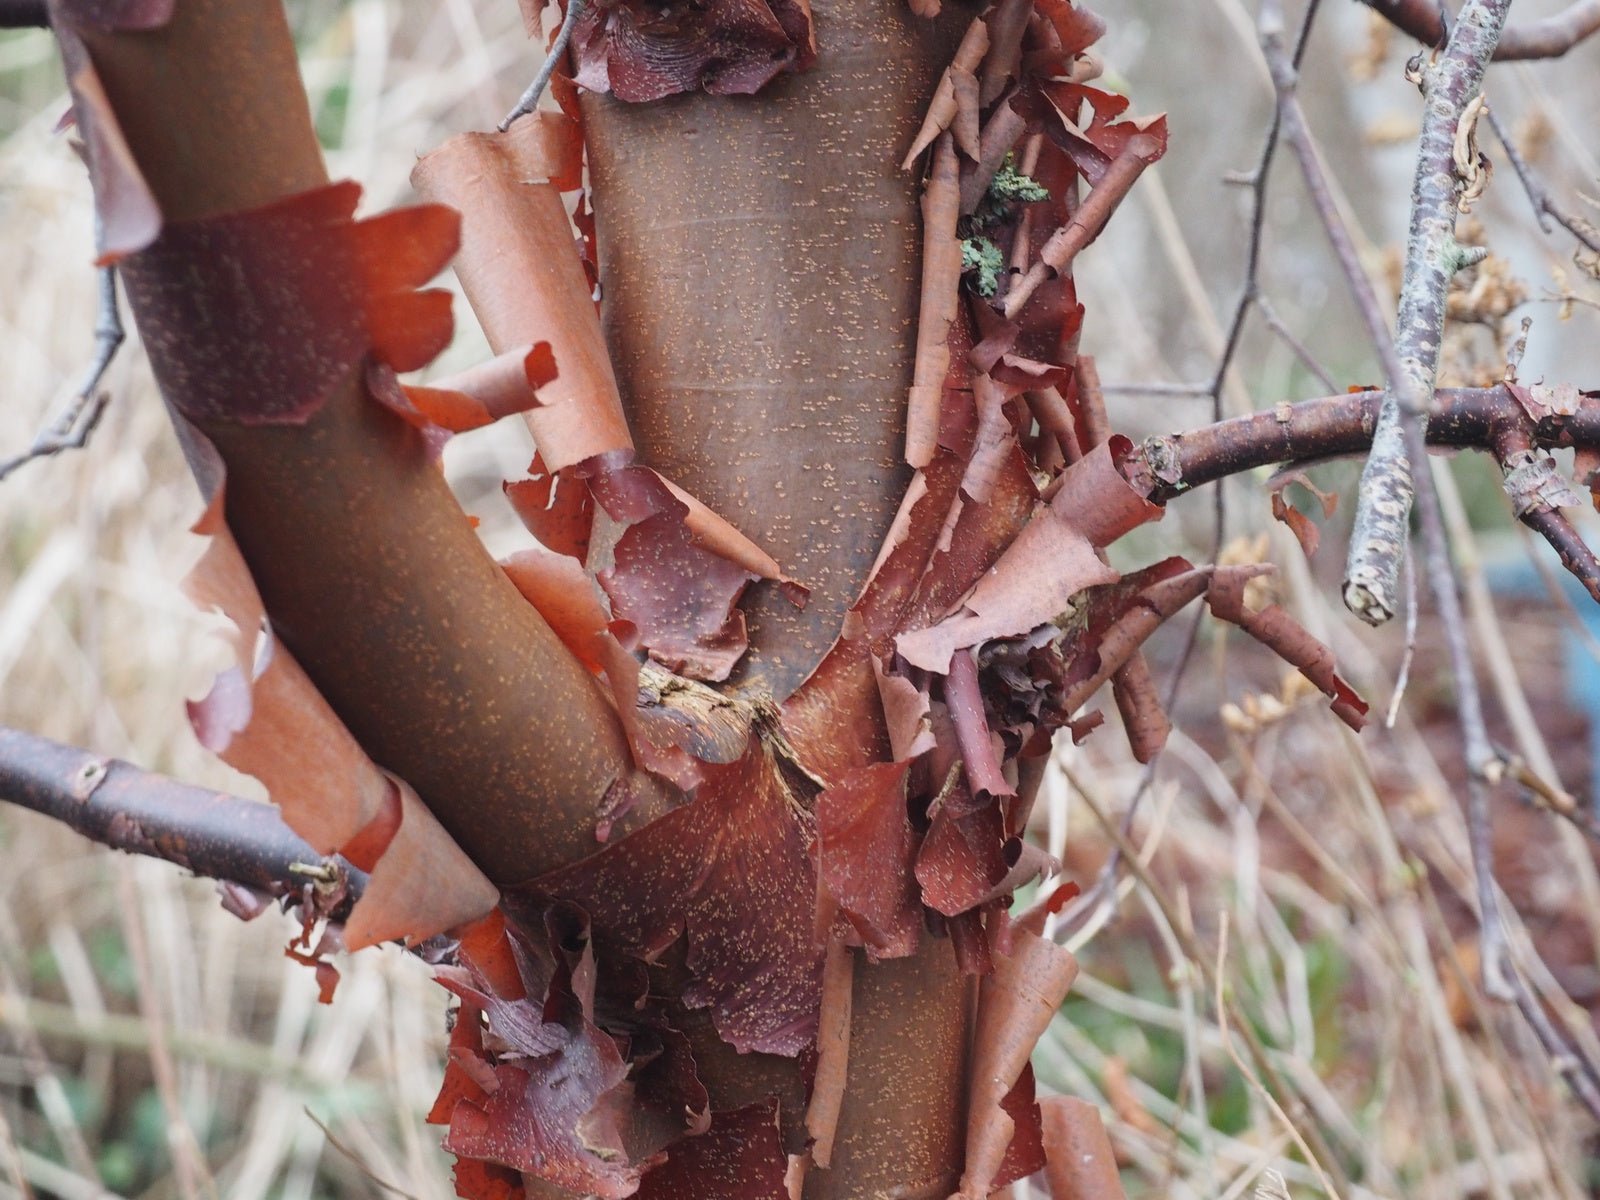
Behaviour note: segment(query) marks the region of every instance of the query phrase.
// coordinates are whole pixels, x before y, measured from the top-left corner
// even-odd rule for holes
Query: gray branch
[[[1416,59],[1426,107],[1419,145],[1396,339],[1400,373],[1390,384],[1361,484],[1345,576],[1344,602],[1354,614],[1375,625],[1388,620],[1398,608],[1398,582],[1414,495],[1413,469],[1425,469],[1425,463],[1413,463],[1406,447],[1422,442],[1410,435],[1432,407],[1450,281],[1458,270],[1476,260],[1454,237],[1460,200],[1467,183],[1456,159],[1462,126],[1479,95],[1483,76],[1504,26],[1511,0],[1472,0],[1454,26],[1445,51],[1435,64]]]

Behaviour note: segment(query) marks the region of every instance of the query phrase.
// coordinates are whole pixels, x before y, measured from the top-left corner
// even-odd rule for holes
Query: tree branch
[[[95,329],[95,346],[92,358],[83,373],[76,391],[59,417],[38,435],[28,450],[0,462],[0,481],[31,460],[52,456],[66,450],[83,448],[97,426],[109,402],[109,393],[99,392],[99,386],[125,338],[117,296],[115,267],[106,266],[99,269],[99,304]]]
[[[1515,145],[1513,140],[1494,111],[1489,109],[1487,117],[1533,208],[1542,230],[1549,233],[1549,220],[1554,220],[1564,228],[1581,244],[1591,251],[1600,254],[1600,231],[1589,221],[1571,212],[1554,200]]]
[[[194,420],[226,462],[226,519],[249,565],[276,631],[374,761],[408,781],[467,853],[496,882],[519,881],[593,852],[596,809],[610,784],[634,769],[615,711],[598,686],[484,550],[414,429],[372,399],[359,368],[333,384],[320,408],[303,424],[242,424],[230,412]],[[196,0],[178,5],[166,26],[129,33],[94,27],[71,31],[87,42],[108,105],[167,228],[155,249],[128,256],[124,279],[178,259],[198,279],[223,278],[215,258],[171,235],[190,222],[245,212],[322,187],[327,180],[284,13],[279,5]],[[130,289],[130,307],[150,345],[172,321],[144,289]],[[93,162],[101,203],[115,203],[115,183]],[[170,352],[182,367],[188,341],[177,337]],[[630,821],[650,816],[650,800],[635,806]],[[249,286],[292,286],[279,279],[250,279]]]
[[[1146,439],[1123,468],[1132,478],[1146,472],[1154,481],[1149,498],[1159,503],[1224,477],[1260,467],[1361,453],[1370,446],[1384,396],[1380,390],[1372,390],[1315,398],[1241,416],[1192,431]],[[1502,427],[1525,427],[1533,445],[1545,448],[1600,445],[1600,394],[1582,394],[1575,412],[1536,422],[1504,386],[1484,389],[1439,389],[1425,429],[1429,445],[1492,450]]]
[[[1380,624],[1396,612],[1399,568],[1408,538],[1408,525],[1415,489],[1412,472],[1422,464],[1413,461],[1407,446],[1433,399],[1449,285],[1455,273],[1477,259],[1455,241],[1454,231],[1467,173],[1477,171],[1476,162],[1459,162],[1461,143],[1470,141],[1471,123],[1475,121],[1482,78],[1505,21],[1511,0],[1472,0],[1454,27],[1444,53],[1436,64],[1420,63],[1417,68],[1426,103],[1413,186],[1411,215],[1395,345],[1400,370],[1381,414],[1361,484],[1345,574],[1345,606],[1368,623]]]
[[[1600,29],[1600,0],[1576,0],[1558,15],[1505,29],[1493,54],[1493,61],[1527,60],[1559,57]],[[1362,0],[1371,8],[1403,32],[1428,46],[1436,46],[1443,40],[1444,30],[1436,0]]]
[[[1358,454],[1370,447],[1380,416],[1383,392],[1372,390],[1312,399],[1242,416],[1185,433],[1148,438],[1124,463],[1123,472],[1156,503],[1165,503],[1187,491],[1235,474],[1267,466]],[[1600,446],[1600,395],[1582,394],[1573,413],[1550,415],[1536,422],[1506,386],[1484,389],[1439,389],[1424,429],[1428,445],[1487,450],[1503,458],[1502,449],[1512,444],[1541,449]],[[1545,537],[1570,572],[1600,601],[1600,563],[1559,509],[1543,505],[1518,514],[1525,523]]]
[[[277,896],[297,892],[316,874],[342,878],[347,885],[347,903],[353,903],[365,887],[367,875],[340,858],[324,858],[287,827],[275,806],[189,785],[118,760],[106,758],[14,729],[0,726],[0,799],[55,819],[103,846],[162,859],[200,875],[239,884]]]

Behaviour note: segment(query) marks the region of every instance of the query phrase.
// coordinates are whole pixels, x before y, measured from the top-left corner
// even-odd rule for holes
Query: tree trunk
[[[753,643],[743,667],[745,683],[782,699],[811,672],[840,630],[909,480],[903,443],[920,283],[921,239],[917,177],[898,168],[968,15],[954,5],[936,22],[914,18],[901,0],[815,0],[818,65],[803,74],[781,76],[755,97],[681,96],[642,106],[586,94],[584,103],[601,259],[606,329],[634,437],[644,458],[736,524],[813,592],[803,611],[765,584],[746,606]]]
[[[921,280],[920,182],[898,166],[970,15],[953,4],[937,22],[914,18],[902,0],[813,0],[819,59],[813,71],[780,77],[754,98],[689,94],[642,106],[588,93],[583,100],[600,251],[604,322],[632,432],[642,457],[729,519],[812,591],[803,611],[765,583],[745,603],[752,643],[737,681],[748,690],[783,700],[810,674],[840,631],[910,479],[903,445]],[[968,994],[946,942],[929,939],[916,959],[871,965],[857,955],[847,1099],[831,1169],[810,1173],[807,1197],[949,1195],[960,1173]],[[724,1099],[738,1103],[778,1079],[790,1095],[800,1090],[796,1063],[758,1055],[718,1054],[708,1040],[696,1049],[713,1055]],[[799,1112],[789,1112],[786,1127],[794,1150]]]

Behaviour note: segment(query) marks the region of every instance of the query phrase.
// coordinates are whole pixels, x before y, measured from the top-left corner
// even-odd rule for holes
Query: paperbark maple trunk
[[[803,680],[828,648],[871,563],[908,480],[901,447],[917,310],[920,237],[916,180],[897,166],[967,13],[919,23],[895,0],[817,0],[818,67],[749,98],[684,97],[638,108],[589,97],[593,167],[613,349],[640,452],[728,517],[813,590],[803,612],[766,587],[750,603],[753,654],[740,682],[781,700]],[[227,515],[281,636],[370,754],[413,784],[469,854],[499,883],[527,878],[592,850],[592,812],[606,783],[629,764],[614,715],[590,679],[484,555],[407,426],[367,400],[353,376],[305,426],[205,426],[228,466]],[[167,220],[252,209],[326,181],[278,5],[182,0],[171,23],[154,31],[85,36],[112,108]],[[811,1173],[807,1196],[934,1196],[952,1192],[960,1174],[970,991],[945,941],[930,938],[917,958],[857,969],[849,1083],[833,1169]],[[734,1054],[707,1031],[696,1046],[714,1109],[777,1092],[792,1147],[800,1140],[802,1073],[796,1060]]]
[[[903,444],[920,284],[919,180],[898,166],[970,14],[956,7],[934,23],[914,17],[902,0],[813,0],[819,60],[811,71],[780,76],[755,97],[680,96],[650,104],[626,104],[603,94],[584,97],[608,336],[633,435],[643,457],[732,521],[813,591],[803,611],[763,584],[746,605],[752,643],[741,678],[781,699],[803,680],[831,644],[875,557],[910,476]]]
[[[616,718],[594,682],[487,556],[410,427],[364,397],[357,371],[305,425],[242,425],[224,420],[202,425],[227,464],[226,512],[278,632],[373,759],[412,783],[463,848],[499,884],[521,881],[594,850],[593,812],[608,782],[630,763]],[[133,33],[85,33],[89,52],[138,165],[169,223],[254,208],[327,182],[282,8],[277,3],[183,0],[163,28]],[[150,339],[149,320],[134,300],[135,316]]]
[[[584,112],[599,243],[606,329],[631,429],[642,456],[732,521],[813,591],[803,611],[766,583],[745,601],[752,643],[735,682],[781,701],[805,679],[832,643],[874,560],[911,475],[904,460],[906,400],[912,377],[921,277],[920,179],[898,166],[971,14],[954,4],[935,22],[916,18],[902,0],[812,0],[819,60],[810,72],[781,76],[753,98],[689,94],[642,106],[586,94]],[[960,1175],[969,994],[946,941],[928,938],[916,958],[871,965],[857,952],[848,1087],[831,1169],[809,1175],[807,1197],[949,1196]],[[727,1054],[720,1065],[735,1095],[748,1095],[768,1080],[798,1091],[798,1065],[785,1060]]]

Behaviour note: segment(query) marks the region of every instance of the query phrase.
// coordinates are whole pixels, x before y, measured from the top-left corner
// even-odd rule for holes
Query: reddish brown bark
[[[893,0],[817,6],[821,43],[854,47],[758,99],[733,103],[693,98],[631,111],[594,101],[595,174],[609,262],[634,268],[608,271],[616,354],[642,450],[767,548],[814,593],[803,613],[774,592],[754,602],[751,683],[783,696],[802,680],[828,647],[869,566],[906,482],[901,443],[919,279],[916,181],[895,167],[961,23],[917,27]],[[241,427],[225,419],[200,422],[227,464],[227,515],[280,635],[371,755],[412,783],[472,856],[501,883],[540,873],[591,850],[594,806],[630,760],[619,726],[597,687],[482,551],[410,426],[371,401],[360,373],[349,374],[305,425]],[[274,6],[186,0],[168,27],[135,35],[89,30],[84,37],[131,150],[168,223],[251,209],[325,182],[286,27]],[[957,1177],[967,988],[941,942],[917,960],[860,974],[847,1124],[831,1172],[816,1174],[807,1191],[824,1196],[895,1190],[934,1195]],[[707,1037],[698,1049],[716,1110],[777,1092],[799,1117],[799,1066],[792,1060],[713,1053]],[[691,227],[721,212],[745,214],[729,241],[631,245],[645,227]],[[798,180],[811,185],[818,204],[795,204]],[[908,1038],[906,1012],[924,1033]],[[145,325],[163,314],[135,311]]]
[[[1512,25],[1503,32],[1494,54],[1495,61],[1533,60],[1562,56],[1600,29],[1600,0],[1573,0],[1563,11],[1548,17]],[[1368,5],[1404,32],[1429,46],[1439,45],[1444,36],[1438,6],[1429,0],[1364,0]]]
[[[898,165],[969,15],[954,11],[935,24],[915,19],[900,0],[819,0],[812,4],[820,56],[812,72],[778,79],[754,99],[690,96],[634,107],[605,96],[584,97],[599,236],[607,331],[630,425],[642,456],[727,518],[813,591],[803,611],[768,584],[746,600],[752,647],[740,679],[779,698],[793,691],[825,654],[866,576],[909,478],[902,445],[922,277],[918,181]],[[806,1196],[947,1195],[959,1175],[967,988],[942,942],[911,961],[858,967],[847,1094],[832,1166],[808,1175]],[[728,1096],[752,1095],[780,1079],[793,1094],[799,1071],[781,1060],[723,1055],[716,1080]],[[792,1136],[800,1112],[784,1113]]]
[[[752,647],[742,678],[782,699],[804,679],[833,641],[883,538],[910,475],[901,458],[920,282],[919,181],[898,166],[970,14],[957,10],[932,23],[912,17],[902,0],[813,0],[819,58],[814,70],[777,79],[755,98],[686,95],[651,105],[626,105],[608,96],[585,95],[608,335],[634,437],[644,458],[732,522],[813,591],[803,611],[765,584],[747,601]]]
[[[372,757],[413,784],[449,830],[490,876],[501,884],[527,878],[594,849],[593,814],[610,781],[632,768],[621,731],[598,687],[485,553],[411,427],[367,398],[359,375],[351,375],[307,424],[245,427],[218,420],[201,426],[227,463],[227,516],[283,639]],[[167,27],[135,34],[87,31],[84,38],[133,154],[168,223],[251,208],[326,182],[284,15],[275,5],[186,0]]]

